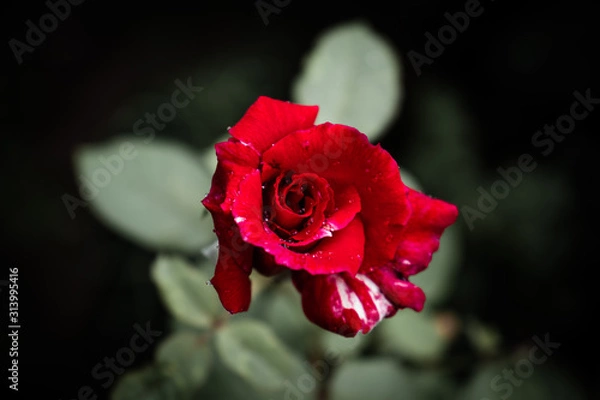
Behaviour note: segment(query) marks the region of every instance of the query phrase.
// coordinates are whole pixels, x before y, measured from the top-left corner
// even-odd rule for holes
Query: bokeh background
[[[288,100],[304,59],[323,30],[345,21],[362,20],[390,43],[402,59],[403,101],[385,134],[378,140],[417,180],[428,193],[462,206],[476,207],[479,186],[489,189],[498,176],[496,168],[514,166],[521,153],[531,153],[539,164],[485,219],[475,221],[471,230],[461,215],[455,225],[460,234],[460,262],[443,303],[442,334],[452,336],[452,345],[432,370],[454,370],[451,382],[463,385],[479,371],[475,366],[515,357],[532,347],[532,337],[547,334],[562,345],[544,366],[555,368],[538,382],[554,398],[598,398],[594,322],[597,317],[595,205],[597,110],[576,124],[575,130],[546,157],[530,144],[534,133],[570,110],[574,90],[600,96],[596,59],[598,38],[592,1],[536,3],[481,2],[484,12],[417,77],[406,55],[412,50],[424,53],[425,32],[435,33],[446,21],[443,13],[464,10],[465,2],[409,1],[396,4],[292,1],[264,23],[253,2],[118,2],[89,0],[71,9],[71,15],[18,65],[6,44],[0,86],[4,95],[1,110],[3,141],[1,148],[4,270],[17,266],[20,271],[20,318],[23,322],[20,341],[20,394],[39,392],[46,398],[74,399],[81,385],[94,385],[89,372],[95,364],[129,342],[134,322],[150,321],[156,329],[168,331],[170,317],[148,272],[157,252],[143,248],[105,225],[88,209],[78,209],[76,219],[71,219],[60,197],[65,193],[78,194],[72,154],[81,144],[102,142],[127,131],[142,112],[155,109],[173,89],[173,80],[194,76],[194,83],[205,88],[193,109],[187,109],[157,135],[200,150],[222,135],[260,94]],[[27,21],[48,12],[43,1],[7,4],[2,16],[3,37],[23,39]],[[131,369],[145,365],[153,359],[153,350],[140,353]],[[431,398],[468,398],[467,394],[442,390]],[[476,320],[487,328],[474,332],[466,328],[468,320]],[[560,390],[547,389],[560,380],[567,382]],[[98,398],[107,398],[109,390],[97,390]],[[472,351],[473,343],[480,343],[483,352]],[[400,364],[406,360],[393,353]]]

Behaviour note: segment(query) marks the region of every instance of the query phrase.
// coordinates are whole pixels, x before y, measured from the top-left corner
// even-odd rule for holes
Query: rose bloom
[[[420,312],[426,299],[423,291],[409,281],[409,277],[425,269],[439,246],[439,239],[444,230],[456,220],[458,213],[455,206],[413,190],[403,184],[398,165],[388,152],[370,143],[366,135],[349,126],[329,123],[314,125],[319,107],[294,104],[261,96],[247,111],[240,121],[228,131],[232,138],[215,146],[218,162],[210,191],[202,202],[212,215],[219,244],[219,254],[214,276],[211,280],[225,309],[232,313],[247,311],[251,300],[251,283],[249,276],[254,269],[268,277],[290,269],[294,285],[301,294],[303,311],[309,320],[325,329],[350,337],[360,332],[367,333],[384,318],[393,316],[398,310],[408,307]]]

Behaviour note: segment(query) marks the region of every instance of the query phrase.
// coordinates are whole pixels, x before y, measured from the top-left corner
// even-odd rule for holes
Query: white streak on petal
[[[360,319],[363,323],[367,323],[367,318],[365,310],[363,305],[356,293],[350,289],[344,280],[339,276],[335,276],[336,287],[340,298],[342,307],[346,309],[351,309],[355,311]]]
[[[376,306],[379,316],[379,323],[388,313],[394,309],[394,307],[392,304],[381,291],[379,287],[369,278],[365,275],[361,274],[357,274],[355,278],[363,282],[368,287],[370,296]]]

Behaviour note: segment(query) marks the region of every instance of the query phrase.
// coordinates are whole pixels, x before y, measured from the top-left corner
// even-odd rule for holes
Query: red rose
[[[231,139],[216,145],[218,163],[210,192],[202,202],[212,215],[219,244],[219,255],[214,276],[211,280],[224,307],[232,314],[247,310],[251,301],[249,276],[253,268],[265,275],[275,274],[287,268],[292,271],[293,282],[301,294],[303,309],[308,319],[327,330],[353,337],[359,331],[366,333],[381,320],[406,307],[421,311],[425,298],[423,291],[408,281],[408,277],[426,268],[439,245],[439,238],[445,228],[454,222],[458,214],[455,206],[410,189],[403,184],[397,163],[385,150],[370,143],[365,135],[350,126],[327,123],[314,126],[318,107],[298,105],[261,96],[230,131]]]

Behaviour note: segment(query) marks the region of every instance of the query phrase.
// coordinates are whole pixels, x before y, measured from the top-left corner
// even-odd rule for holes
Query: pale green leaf
[[[331,400],[363,400],[367,399],[382,400],[414,399],[416,392],[410,375],[393,360],[388,358],[377,358],[351,361],[341,366],[334,374],[329,390]]]
[[[292,351],[282,344],[269,327],[256,320],[244,319],[231,322],[216,332],[216,347],[221,359],[227,367],[255,387],[262,390],[279,390],[283,388],[286,380],[295,379],[300,375],[305,373],[301,363],[296,357]]]
[[[157,363],[171,376],[177,381],[183,391],[188,392],[194,391],[204,383],[209,373],[212,362],[212,354],[209,345],[209,336],[191,332],[177,332],[168,337],[163,341],[159,345],[155,355]]]
[[[395,316],[383,320],[375,329],[378,336],[376,342],[381,352],[385,354],[392,353],[397,354],[408,360],[423,363],[433,362],[442,358],[448,346],[449,342],[448,338],[443,333],[433,315],[425,311],[417,313],[410,309],[405,309],[398,312]]]
[[[209,328],[224,311],[219,302],[217,294],[213,287],[207,284],[209,277],[201,270],[188,264],[182,257],[159,255],[151,267],[151,278],[157,286],[164,303],[174,317],[197,328]]]
[[[128,372],[123,375],[117,382],[111,394],[111,400],[180,400],[186,398],[184,394],[180,392],[175,382],[163,370],[156,366],[152,365],[141,369]]]
[[[287,345],[297,349],[307,349],[317,344],[318,338],[322,329],[309,321],[306,317],[303,311],[301,301],[301,296],[292,283],[290,278],[266,290],[254,300],[251,311],[258,318],[266,322],[276,335]],[[258,274],[252,274],[257,276],[261,276]]]
[[[200,203],[209,190],[212,173],[202,166],[200,155],[181,144],[154,139],[148,142],[136,137],[117,137],[104,143],[81,146],[74,155],[77,178],[84,184],[79,188],[82,199],[90,203],[92,209],[100,220],[135,243],[152,250],[174,250],[197,254],[203,246],[215,240],[211,218]]]
[[[373,141],[381,136],[400,111],[400,107],[403,96],[402,88],[400,59],[389,42],[367,24],[358,20],[330,28],[319,37],[314,47],[304,61],[303,68],[293,87],[293,98],[295,102],[320,106],[317,123],[326,121],[353,126],[368,136]]]

